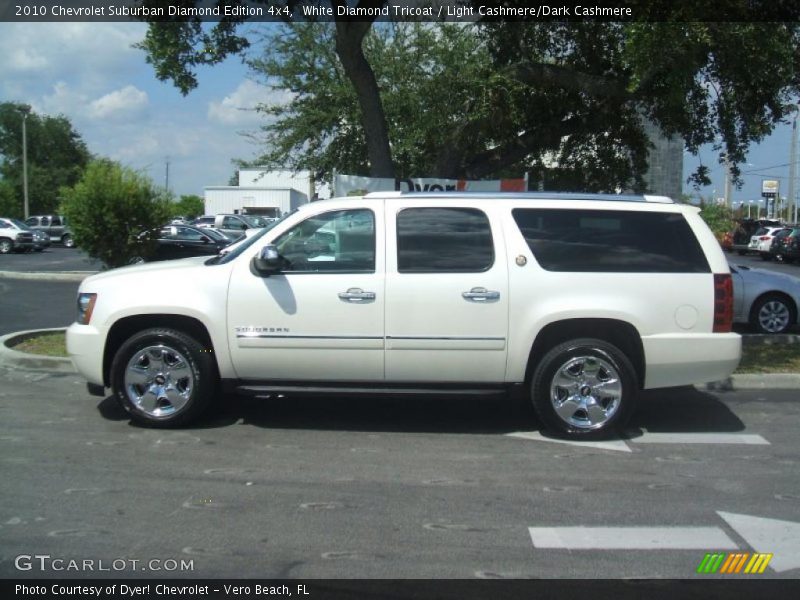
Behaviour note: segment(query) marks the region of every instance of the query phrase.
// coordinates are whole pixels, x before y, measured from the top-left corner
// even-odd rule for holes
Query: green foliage
[[[734,213],[727,206],[714,203],[706,203],[701,210],[700,215],[718,239],[724,233],[735,230]]]
[[[84,142],[66,117],[43,116],[30,112],[26,120],[29,206],[30,214],[46,214],[55,212],[59,203],[58,191],[63,186],[72,186],[77,182],[90,159],[90,154]],[[12,103],[1,103],[0,111],[0,176],[13,187],[22,206],[23,193],[22,110],[24,105]]]
[[[151,180],[130,169],[108,160],[96,160],[90,163],[80,181],[74,187],[62,189],[63,202],[60,210],[69,218],[77,244],[91,256],[100,260],[109,268],[127,265],[134,256],[147,256],[152,249],[152,240],[138,238],[141,233],[158,227],[168,220],[170,213],[169,201]]]
[[[196,195],[182,195],[179,201],[170,204],[171,217],[183,216],[189,218],[197,217],[204,214],[204,207],[205,209],[204,199]]]
[[[16,196],[16,191],[13,186],[4,180],[0,180],[0,216],[8,218],[23,218],[23,203],[21,197]]]

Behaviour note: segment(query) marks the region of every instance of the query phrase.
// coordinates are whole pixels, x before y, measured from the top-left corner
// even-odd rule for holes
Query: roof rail
[[[539,200],[580,200],[603,201],[640,202],[673,204],[673,200],[667,196],[653,195],[581,193],[549,192],[503,192],[481,191],[441,192],[414,192],[386,191],[384,192],[370,192],[363,197],[368,198],[398,198],[403,197],[449,199],[463,199],[489,197],[500,199],[507,199],[518,200],[522,199]]]

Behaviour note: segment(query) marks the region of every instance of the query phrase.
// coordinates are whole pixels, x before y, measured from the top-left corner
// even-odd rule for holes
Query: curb
[[[26,353],[12,349],[9,345],[22,340],[42,333],[51,332],[66,331],[66,328],[51,328],[47,329],[22,331],[0,336],[0,366],[30,371],[41,371],[57,373],[78,373],[70,358],[53,357]]]
[[[41,333],[56,331],[66,331],[66,328],[50,328],[48,329],[22,331],[0,336],[0,366],[10,367],[33,371],[47,371],[61,373],[78,373],[70,358],[51,357],[20,352],[12,349],[7,345],[25,338],[32,337]],[[718,392],[742,390],[781,389],[800,389],[800,374],[790,373],[786,374],[749,374],[733,375],[725,380],[694,385],[695,389],[702,391]],[[794,343],[790,341],[782,343]]]
[[[98,273],[98,271],[76,271],[54,272],[28,272],[6,271],[0,271],[0,279],[14,279],[33,280],[56,281],[81,282],[87,277]]]

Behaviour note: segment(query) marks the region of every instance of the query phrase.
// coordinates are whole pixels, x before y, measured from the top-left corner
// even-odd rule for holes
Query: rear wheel
[[[171,427],[185,424],[197,418],[209,405],[216,392],[218,381],[216,367],[210,350],[191,336],[176,330],[163,328],[155,328],[142,331],[134,335],[123,344],[116,354],[111,367],[111,382],[114,395],[135,422],[149,427]]]
[[[75,247],[75,243],[73,237],[69,234],[65,234],[62,238],[62,244],[67,248],[71,248]]]
[[[623,427],[634,410],[638,394],[638,387],[635,371],[628,357],[614,345],[599,339],[583,338],[568,341],[558,345],[545,354],[534,371],[531,388],[533,406],[545,428],[557,434],[575,438],[585,437],[589,435],[606,435],[619,428]]]

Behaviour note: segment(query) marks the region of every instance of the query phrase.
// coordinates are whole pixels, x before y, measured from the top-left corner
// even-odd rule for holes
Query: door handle
[[[500,292],[488,290],[483,287],[475,287],[467,292],[462,292],[462,297],[467,300],[478,302],[483,302],[491,300],[498,300],[500,297]]]
[[[342,300],[354,302],[359,302],[375,300],[376,296],[375,292],[366,292],[359,288],[350,288],[345,292],[338,293],[338,297]]]

